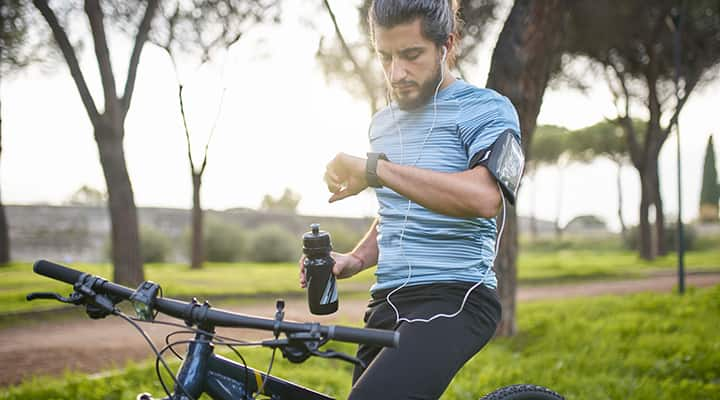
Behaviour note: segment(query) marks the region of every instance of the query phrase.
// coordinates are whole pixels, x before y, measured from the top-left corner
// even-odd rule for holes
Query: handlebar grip
[[[329,338],[342,341],[387,347],[398,347],[400,335],[398,331],[393,331],[377,329],[361,328],[356,328],[340,326],[335,326],[330,329]]]
[[[38,274],[54,279],[73,285],[77,282],[83,273],[79,271],[45,260],[39,260],[33,264],[33,271]]]

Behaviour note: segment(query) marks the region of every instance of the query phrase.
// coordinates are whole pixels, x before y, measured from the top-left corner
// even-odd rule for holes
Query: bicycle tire
[[[540,386],[528,384],[517,384],[500,388],[484,396],[481,400],[565,400],[562,396],[555,392],[547,388]]]

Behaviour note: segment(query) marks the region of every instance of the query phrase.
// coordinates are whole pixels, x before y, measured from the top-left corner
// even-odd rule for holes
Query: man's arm
[[[490,218],[496,215],[501,203],[501,194],[494,178],[484,166],[478,166],[472,169],[455,173],[438,172],[419,168],[395,164],[379,159],[377,167],[377,174],[382,184],[424,207],[444,215],[459,217],[481,217]],[[365,177],[365,159],[340,153],[331,161],[326,170],[325,179],[329,189],[333,194],[329,201],[334,202],[356,194],[368,187]]]

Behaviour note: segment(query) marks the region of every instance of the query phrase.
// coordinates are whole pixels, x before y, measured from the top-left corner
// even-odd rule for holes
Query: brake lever
[[[330,349],[326,351],[315,350],[310,352],[312,355],[317,356],[323,358],[333,359],[337,359],[354,364],[358,366],[364,370],[366,366],[365,362],[356,357],[340,352],[338,352]]]
[[[84,298],[84,296],[74,291],[69,297],[63,297],[57,293],[51,292],[35,292],[27,295],[25,300],[30,301],[38,299],[46,299],[55,300],[64,303],[77,305],[81,304],[81,303]]]

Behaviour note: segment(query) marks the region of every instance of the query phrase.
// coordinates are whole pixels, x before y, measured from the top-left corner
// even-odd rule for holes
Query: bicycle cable
[[[170,399],[172,395],[166,387],[159,374],[159,370],[158,361],[162,363],[166,370],[170,375],[177,386],[190,400],[195,400],[179,382],[171,369],[158,351],[156,347],[146,332],[130,317],[116,309],[113,310],[113,314],[120,317],[128,322],[136,329],[137,329],[156,355],[156,364],[159,378],[163,388]]]

